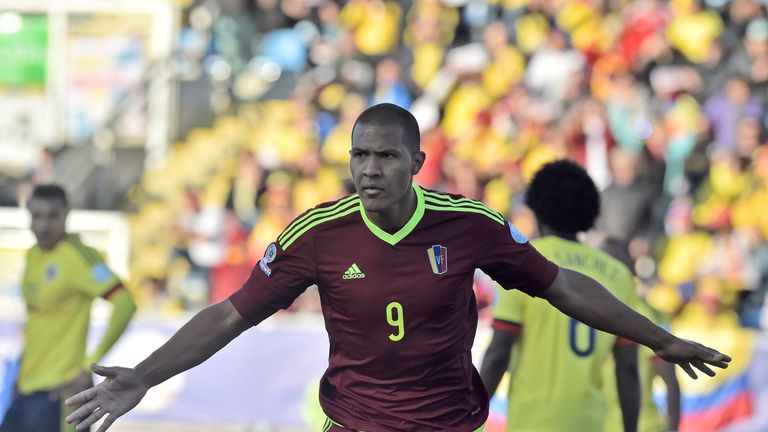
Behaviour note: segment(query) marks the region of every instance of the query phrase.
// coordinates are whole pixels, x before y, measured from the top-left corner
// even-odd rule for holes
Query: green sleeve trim
[[[504,225],[504,222],[500,222],[496,217],[490,215],[484,210],[471,207],[447,207],[433,204],[429,202],[425,206],[425,208],[431,210],[435,211],[452,212],[459,212],[474,213],[483,215],[489,218],[495,222]]]
[[[358,200],[350,201],[348,206],[343,208],[332,214],[328,215],[327,213],[325,217],[318,216],[310,220],[307,220],[301,229],[290,236],[285,237],[282,241],[278,240],[282,249],[285,250],[291,246],[295,241],[308,231],[318,225],[354,213],[358,210]]]
[[[474,209],[480,211],[472,211],[476,213],[484,214],[500,224],[505,224],[505,219],[502,214],[491,209],[479,202],[466,198],[455,199],[445,195],[436,194],[431,192],[425,192],[426,202],[435,206],[439,206],[460,211],[469,211],[466,209]]]
[[[334,204],[328,207],[316,208],[307,212],[289,224],[283,232],[278,237],[278,242],[283,243],[286,239],[291,238],[294,234],[314,221],[320,218],[331,215],[344,210],[347,204],[349,204],[358,199],[358,195],[351,195],[340,200]]]
[[[421,187],[414,183],[412,186],[416,194],[417,200],[416,208],[413,214],[407,223],[399,230],[391,235],[377,226],[368,218],[361,200],[359,204],[359,209],[362,219],[369,230],[378,238],[391,245],[395,245],[413,231],[423,216],[425,211],[425,198]]]

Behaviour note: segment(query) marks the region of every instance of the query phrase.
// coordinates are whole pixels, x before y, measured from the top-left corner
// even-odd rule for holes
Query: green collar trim
[[[412,186],[416,194],[417,200],[416,208],[413,214],[407,223],[399,230],[393,234],[388,233],[377,226],[367,217],[362,200],[359,207],[362,219],[369,230],[378,238],[391,245],[395,245],[413,231],[413,230],[422,218],[425,212],[425,202],[423,192],[421,188],[413,182]]]

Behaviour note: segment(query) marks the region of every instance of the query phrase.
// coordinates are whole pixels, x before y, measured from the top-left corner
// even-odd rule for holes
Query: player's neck
[[[573,232],[557,230],[548,226],[540,226],[539,230],[542,236],[553,236],[561,238],[567,240],[571,241],[578,242],[577,233]]]
[[[49,244],[43,244],[39,242],[36,243],[39,249],[40,249],[47,252],[50,251],[54,250],[65,238],[66,236],[66,232],[65,234]]]
[[[410,219],[416,209],[417,203],[417,198],[413,188],[410,188],[403,200],[394,204],[390,207],[380,212],[370,212],[366,211],[366,215],[370,221],[374,223],[379,228],[391,234],[396,232],[402,228]]]

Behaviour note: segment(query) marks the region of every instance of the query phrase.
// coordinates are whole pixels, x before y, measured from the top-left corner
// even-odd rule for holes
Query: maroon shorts
[[[326,416],[326,421],[322,429],[322,432],[336,432],[355,431],[345,427],[335,422]],[[479,428],[474,432],[482,432],[484,428],[485,424]]]

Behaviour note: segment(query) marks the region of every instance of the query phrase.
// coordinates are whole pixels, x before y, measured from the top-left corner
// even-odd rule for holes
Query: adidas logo
[[[360,279],[365,278],[365,274],[361,271],[357,265],[357,264],[353,263],[347,270],[342,277],[342,279]]]

